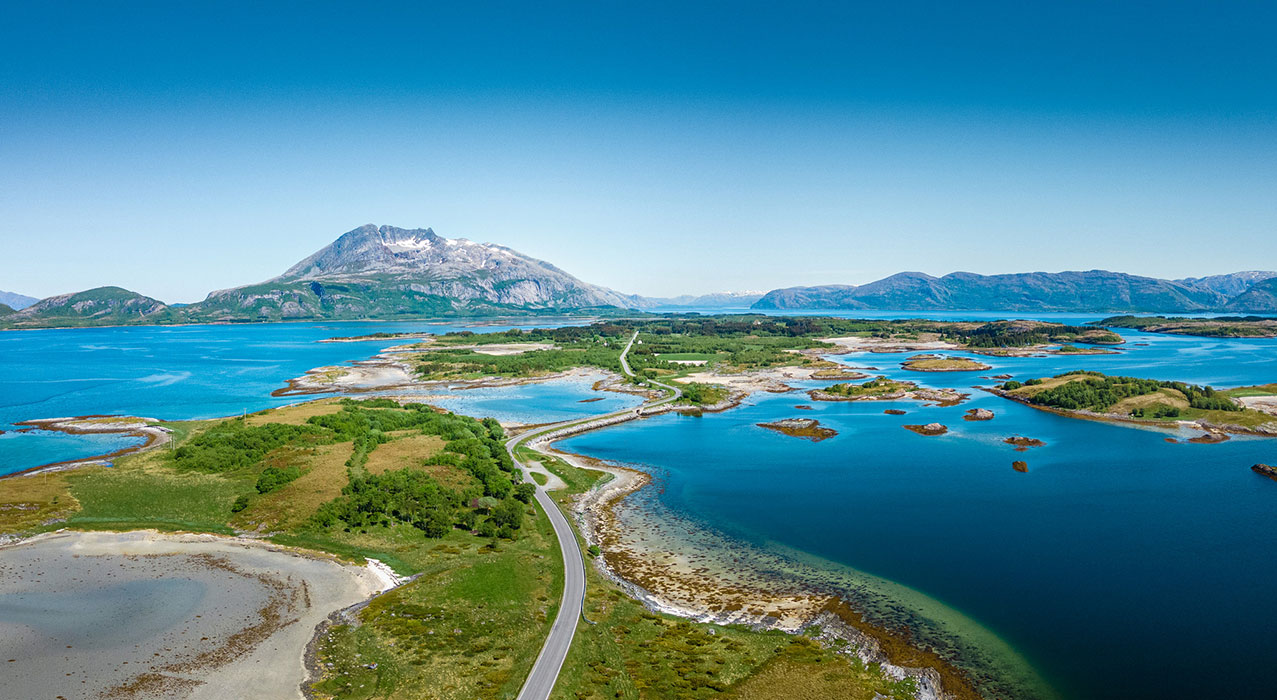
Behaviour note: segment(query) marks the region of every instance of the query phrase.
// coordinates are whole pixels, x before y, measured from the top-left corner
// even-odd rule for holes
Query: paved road
[[[518,700],[547,700],[556,682],[574,636],[579,617],[582,617],[586,583],[584,559],[574,530],[565,515],[542,487],[538,486],[535,495],[538,503],[548,516],[560,545],[565,574],[563,594],[560,607],[549,634],[533,667],[518,696]],[[604,414],[587,419],[576,419],[548,425],[529,431],[507,441],[507,451],[529,482],[535,484],[526,466],[519,461],[515,454],[516,446],[534,437],[553,432],[569,425],[622,415],[632,410],[640,416],[644,410],[677,400],[682,394],[681,390],[674,386],[653,382],[673,393],[661,399],[647,402],[635,409]],[[626,376],[634,376],[626,358],[637,337],[636,331],[622,352],[620,360]]]

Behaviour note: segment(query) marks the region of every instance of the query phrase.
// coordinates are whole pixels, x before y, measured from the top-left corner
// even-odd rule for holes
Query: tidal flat
[[[261,543],[203,535],[168,535],[143,531],[122,533],[59,532],[39,536],[0,548],[0,659],[4,672],[4,696],[14,698],[61,697],[70,700],[96,698],[302,698],[300,687],[307,678],[302,656],[318,625],[332,613],[364,600],[392,583],[368,569]]]

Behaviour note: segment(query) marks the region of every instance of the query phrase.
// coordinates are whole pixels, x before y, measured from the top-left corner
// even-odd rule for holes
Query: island
[[[937,436],[942,435],[948,432],[947,426],[936,422],[932,422],[924,425],[905,425],[901,427],[921,435],[928,436]]]
[[[1052,377],[1006,382],[989,390],[1000,396],[1064,415],[1124,423],[1201,429],[1207,434],[1194,442],[1219,442],[1215,434],[1224,433],[1277,436],[1277,384],[1223,390],[1176,381],[1166,381],[1107,375],[1091,371],[1072,371]]]
[[[862,383],[839,383],[820,389],[809,390],[808,395],[815,401],[881,401],[910,400],[930,402],[943,406],[957,405],[967,398],[967,395],[951,389],[938,389],[919,387],[916,383],[878,377]]]
[[[772,422],[756,423],[757,426],[790,436],[818,442],[833,437],[838,434],[836,430],[821,426],[818,420],[791,418]]]
[[[990,366],[968,358],[931,354],[921,354],[909,358],[902,365],[902,369],[920,372],[947,372],[980,371],[989,370]]]
[[[1253,338],[1277,338],[1277,318],[1260,316],[1179,317],[1122,315],[1108,318],[1094,322],[1094,325],[1110,328],[1123,328],[1156,333],[1210,337]]]

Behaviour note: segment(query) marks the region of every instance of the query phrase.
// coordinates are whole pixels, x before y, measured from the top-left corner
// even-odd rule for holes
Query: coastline
[[[155,424],[161,422],[155,419],[93,414],[82,416],[25,420],[14,424],[29,429],[66,433],[70,435],[111,434],[143,439],[141,444],[127,447],[107,453],[40,465],[7,474],[0,474],[0,479],[35,475],[45,473],[70,470],[90,465],[106,465],[117,458],[159,448],[171,441],[171,430]]]
[[[25,679],[47,691],[62,681],[63,669],[54,665],[46,674],[40,635],[76,642],[75,651],[57,652],[79,658],[70,669],[105,679],[107,697],[151,697],[160,691],[180,688],[186,697],[205,699],[233,696],[303,697],[302,687],[309,676],[304,654],[318,624],[330,615],[399,585],[376,561],[357,567],[328,554],[246,538],[190,533],[163,533],[152,530],[109,532],[59,530],[3,545],[0,551],[8,565],[39,570],[52,566],[73,567],[85,581],[70,585],[62,595],[74,595],[88,582],[99,581],[106,596],[122,581],[154,582],[149,590],[166,591],[163,581],[188,578],[204,582],[198,593],[184,593],[188,605],[150,622],[140,621],[136,636],[121,644],[113,634],[101,644],[88,643],[94,633],[54,620],[49,627],[7,641],[14,646],[8,653],[30,668]],[[29,595],[31,581],[11,580],[11,595]],[[249,615],[215,614],[222,606],[241,610]],[[46,582],[40,590],[57,586]],[[199,638],[199,643],[179,643]],[[162,613],[147,611],[143,617]]]
[[[919,698],[981,698],[968,671],[957,666],[929,644],[919,644],[898,626],[868,611],[893,607],[898,599],[909,597],[915,608],[928,611],[933,618],[947,618],[935,625],[955,634],[958,629],[980,639],[984,649],[996,648],[997,666],[1033,690],[1034,697],[1054,697],[1049,690],[1009,647],[973,622],[918,593],[856,571],[858,582],[841,591],[829,580],[821,581],[813,568],[710,533],[698,533],[709,540],[693,547],[661,534],[671,525],[631,504],[632,498],[656,483],[647,472],[558,449],[551,438],[528,445],[535,451],[561,459],[574,467],[606,472],[612,478],[575,498],[570,512],[584,540],[600,546],[601,554],[593,560],[595,570],[651,610],[706,623],[744,625],[757,629],[774,629],[793,634],[818,631],[817,635],[868,664],[879,664],[892,679],[915,678]],[[721,561],[709,552],[735,552],[730,561]],[[859,602],[847,594],[850,588],[862,588]]]
[[[1270,438],[1277,437],[1277,429],[1270,431],[1259,430],[1235,425],[1219,425],[1207,422],[1184,420],[1168,422],[1080,410],[1068,410],[1035,404],[1015,395],[995,387],[974,387],[986,392],[1040,411],[1074,419],[1088,420],[1122,426],[1163,431],[1201,430],[1208,436],[1214,434],[1222,434]],[[1277,416],[1274,416],[1273,424],[1277,424]],[[1210,443],[1206,441],[1198,441],[1198,444]]]

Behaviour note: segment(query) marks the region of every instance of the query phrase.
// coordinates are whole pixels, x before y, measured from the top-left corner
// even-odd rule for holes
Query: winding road
[[[549,634],[533,667],[518,696],[518,700],[547,700],[555,684],[572,642],[579,618],[583,618],[583,611],[586,583],[585,563],[576,534],[568,519],[544,489],[538,485],[535,494],[536,500],[548,517],[558,540],[564,563],[564,586],[561,604]],[[585,419],[575,419],[542,426],[519,435],[506,442],[507,451],[530,483],[536,484],[527,468],[516,456],[516,447],[532,438],[554,432],[573,425],[585,424],[633,412],[637,416],[642,415],[645,410],[678,400],[683,392],[674,386],[652,381],[654,385],[670,390],[671,394],[662,398],[646,402],[637,408],[603,414]],[[626,358],[638,335],[636,331],[620,354],[620,363],[626,376],[635,377]]]

